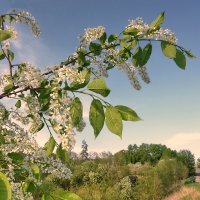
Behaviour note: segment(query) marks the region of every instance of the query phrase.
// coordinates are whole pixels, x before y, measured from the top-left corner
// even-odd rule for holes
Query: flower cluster
[[[147,23],[144,23],[142,18],[138,18],[135,20],[129,20],[129,24],[126,28],[125,30],[129,30],[133,28],[137,29],[139,31],[138,35],[144,36],[143,37],[148,39],[163,40],[170,42],[174,44],[178,43],[177,42],[177,39],[175,35],[171,30],[167,29],[165,29],[161,28],[157,30],[152,32],[153,33],[148,33],[148,31],[150,27]]]
[[[85,29],[85,31],[84,35],[81,35],[80,37],[80,41],[83,45],[87,45],[91,43],[89,42],[95,41],[95,40],[100,38],[103,34],[105,31],[105,27],[101,26],[100,26],[93,28],[89,28]]]
[[[78,70],[74,69],[71,67],[66,66],[62,66],[62,68],[59,67],[55,68],[54,75],[55,73],[55,79],[58,83],[62,81],[62,82],[64,81],[68,81],[78,83],[83,83],[84,81],[85,80],[83,75],[81,74],[83,73],[79,73]]]
[[[25,11],[20,11],[14,10],[10,12],[10,15],[14,16],[16,21],[17,22],[21,22],[29,25],[33,34],[37,37],[41,34],[39,33],[41,33],[40,28],[34,16],[30,13]]]
[[[5,51],[9,49],[10,47],[10,43],[12,40],[16,40],[18,38],[18,34],[16,30],[13,28],[15,27],[9,26],[6,25],[5,30],[9,31],[11,33],[11,37],[6,40],[5,40],[1,42],[2,44],[2,49]]]
[[[12,191],[12,200],[34,200],[34,199],[31,193],[30,192],[28,193],[24,193],[22,190],[22,188],[23,184],[21,183],[14,182],[10,182]]]
[[[68,96],[66,91],[62,89],[60,91],[60,86],[58,83],[54,83],[52,87],[51,99],[50,101],[49,114],[51,117],[51,123],[54,130],[59,136],[63,149],[72,149],[75,144],[75,140],[74,135],[75,135],[70,115],[70,106],[72,101],[72,97]]]
[[[33,199],[31,194],[23,191],[24,184],[28,181],[34,182],[35,185],[39,186],[43,184],[43,180],[35,177],[32,170],[32,165],[36,165],[42,174],[46,175],[50,174],[56,179],[70,179],[71,175],[71,171],[69,170],[67,166],[58,159],[54,159],[54,156],[46,157],[46,151],[40,147],[38,145],[33,135],[27,132],[22,128],[15,123],[10,121],[11,120],[7,120],[1,124],[0,131],[4,140],[3,144],[0,145],[0,151],[2,152],[4,160],[7,166],[4,170],[11,184],[12,191],[14,200],[22,199],[26,200]],[[16,182],[18,175],[14,173],[17,171],[14,169],[21,169],[27,175],[25,181]],[[16,153],[21,155],[21,162],[16,162],[15,158],[10,157],[11,153]],[[6,108],[0,107],[4,110]],[[1,164],[0,169],[1,171]]]
[[[29,87],[32,88],[36,88],[40,86],[41,82],[43,79],[41,75],[41,70],[37,68],[29,63],[23,63],[25,64],[21,64],[19,70],[16,71],[16,76],[14,76],[14,81],[13,79],[14,84],[20,87],[21,88]]]

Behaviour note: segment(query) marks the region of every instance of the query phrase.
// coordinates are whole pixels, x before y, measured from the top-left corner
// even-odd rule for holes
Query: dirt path
[[[196,168],[196,172],[195,177],[196,182],[200,183],[200,168]]]
[[[198,192],[195,188],[191,188],[183,186],[180,190],[172,194],[164,199],[165,200],[180,200],[184,198],[188,199],[189,200],[199,200],[200,198],[200,192]]]

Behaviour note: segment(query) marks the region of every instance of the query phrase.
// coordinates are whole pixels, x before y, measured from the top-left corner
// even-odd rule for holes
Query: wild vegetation
[[[123,105],[111,105],[106,98],[110,92],[105,80],[111,70],[115,68],[125,73],[135,89],[140,90],[141,86],[138,77],[146,83],[150,82],[146,67],[151,55],[154,42],[159,43],[164,56],[173,60],[180,69],[186,69],[186,58],[196,58],[193,54],[183,47],[178,45],[176,36],[171,30],[160,27],[164,21],[164,11],[149,25],[140,18],[130,20],[128,25],[118,34],[107,35],[105,27],[101,26],[86,29],[84,34],[80,36],[80,45],[67,59],[47,68],[43,71],[27,61],[16,60],[14,51],[12,47],[12,41],[18,38],[14,23],[24,23],[30,26],[32,32],[37,38],[40,34],[40,28],[34,17],[29,12],[14,10],[0,16],[0,59],[7,68],[7,72],[0,75],[0,195],[1,200],[40,200],[52,200],[57,199],[80,200],[80,196],[84,199],[154,199],[163,197],[179,185],[184,178],[194,174],[193,161],[193,155],[187,149],[177,153],[161,145],[130,145],[127,151],[122,151],[112,156],[110,155],[100,159],[88,160],[87,147],[86,141],[83,145],[83,149],[80,159],[74,160],[69,156],[75,144],[75,131],[81,132],[86,125],[83,118],[83,105],[80,99],[86,96],[91,97],[91,104],[89,112],[89,121],[94,131],[95,138],[99,135],[104,125],[113,133],[121,138],[123,126],[123,121],[136,121],[141,120],[137,113],[132,109]],[[50,136],[44,147],[39,146],[34,136],[45,127]]]
[[[117,199],[122,200],[159,200],[164,198],[181,187],[189,176],[194,175],[194,165],[195,161],[194,156],[189,150],[183,150],[178,152],[166,147],[165,145],[155,144],[141,144],[140,146],[134,145],[129,145],[128,149],[120,151],[114,154],[104,152],[100,154],[88,154],[87,158],[82,158],[82,153],[78,156],[73,156],[71,165],[72,173],[73,174],[69,185],[70,190],[76,193],[84,200],[113,200]],[[82,152],[85,152],[84,147]]]

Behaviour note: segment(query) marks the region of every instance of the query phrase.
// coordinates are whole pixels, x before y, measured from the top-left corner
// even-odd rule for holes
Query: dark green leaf
[[[181,51],[177,49],[176,52],[176,58],[175,56],[174,60],[177,65],[178,66],[182,69],[185,69],[186,65],[186,60],[185,56],[182,51]]]
[[[121,137],[122,137],[122,129],[123,127],[121,114],[119,113],[118,109],[115,109],[117,108],[110,106],[108,106],[106,107],[105,118],[106,116],[105,121],[107,126],[110,131],[115,134]]]
[[[118,36],[119,35],[113,34],[111,34],[108,39],[108,43],[110,43],[116,40],[117,40]]]
[[[5,140],[3,135],[0,133],[0,145],[3,144],[5,144]]]
[[[162,51],[165,56],[171,58],[175,58],[176,56],[176,46],[165,41],[162,41],[161,44]]]
[[[8,39],[12,36],[11,32],[6,30],[0,30],[0,42],[1,42]]]
[[[3,60],[5,57],[5,55],[1,49],[0,54],[0,60]]]
[[[86,60],[85,58],[85,54],[83,52],[79,52],[78,55],[78,62],[80,66],[83,66]]]
[[[70,161],[69,154],[66,150],[63,149],[61,145],[59,145],[56,151],[56,158],[58,159],[59,158],[64,161],[67,162],[69,162]]]
[[[36,193],[37,188],[36,187],[33,181],[29,180],[27,180],[23,185],[23,190],[28,193],[32,193],[32,194]]]
[[[70,113],[72,121],[74,126],[77,127],[81,121],[82,120],[83,108],[82,104],[79,98],[77,96],[72,102],[71,104]]]
[[[152,50],[152,46],[149,42],[149,44],[147,44],[144,48],[142,52],[141,62],[140,65],[143,66],[147,63],[151,55]]]
[[[93,100],[90,107],[89,117],[90,123],[94,130],[94,134],[96,138],[97,137],[102,129],[103,127],[105,118],[103,106],[101,102],[102,101],[96,100],[98,99],[93,99]]]
[[[121,105],[115,106],[115,108],[120,112],[121,116],[124,121],[137,121],[141,120],[140,118],[135,111],[128,107]]]
[[[141,66],[142,55],[142,51],[141,47],[138,47],[135,51],[132,57],[132,62],[135,67],[140,66]]]
[[[129,49],[125,48],[121,48],[119,52],[119,55],[122,59],[127,60],[131,57],[131,51]]]
[[[47,143],[46,142],[44,149],[45,147],[46,152],[46,156],[48,157],[52,154],[55,147],[56,142],[53,137],[50,137]]]
[[[89,50],[93,52],[95,56],[96,55],[100,55],[101,53],[102,48],[100,44],[95,43],[91,42],[89,48]]]
[[[14,152],[10,153],[8,153],[8,157],[11,158],[13,163],[16,164],[21,164],[23,161],[24,160],[24,156],[22,154]]]
[[[107,38],[106,32],[104,32],[102,36],[99,38],[101,39],[99,39],[101,44],[104,44]]]
[[[111,90],[107,87],[106,83],[103,78],[98,78],[100,79],[95,79],[91,82],[88,84],[87,88],[92,91],[96,93],[100,94],[105,97],[109,95],[110,91]]]
[[[19,108],[21,107],[21,100],[18,100],[15,105],[18,109]]]
[[[196,58],[197,57],[190,52],[191,51],[185,50],[185,51],[186,54],[189,58],[194,59]]]
[[[109,63],[107,68],[106,69],[106,70],[110,70],[110,69],[114,68],[114,65],[113,65]]]

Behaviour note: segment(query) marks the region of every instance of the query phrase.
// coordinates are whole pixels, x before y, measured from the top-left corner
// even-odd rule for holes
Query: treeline
[[[139,162],[143,164],[147,162],[148,163],[153,166],[163,159],[172,159],[172,158],[176,159],[181,162],[186,166],[188,170],[189,176],[193,176],[195,173],[195,158],[191,151],[187,150],[181,150],[177,152],[176,150],[173,150],[169,148],[164,145],[158,144],[148,144],[144,143],[139,146],[135,144],[134,145],[130,145],[128,146],[128,150],[124,150],[117,153],[113,156],[117,156],[120,158],[125,160],[127,164],[130,163],[136,164],[135,163]]]
[[[118,152],[113,155],[109,152],[95,153],[88,153],[88,147],[86,142],[84,140],[82,147],[82,151],[79,155],[72,153],[73,158],[70,163],[71,168],[73,175],[68,186],[69,189],[79,195],[84,200],[141,200],[158,200],[162,199],[181,186],[186,178],[195,174],[194,167],[195,162],[194,155],[188,150],[182,150],[178,152],[166,147],[165,145],[157,144],[142,144],[139,146],[135,145],[129,145],[127,149]]]

